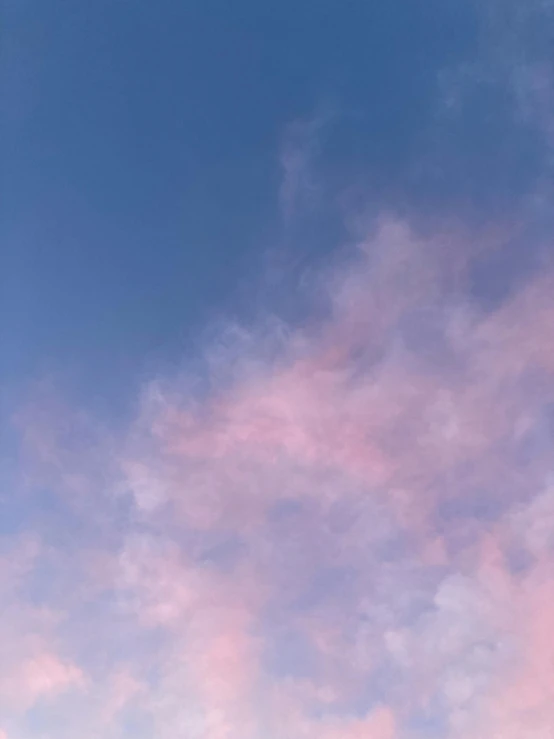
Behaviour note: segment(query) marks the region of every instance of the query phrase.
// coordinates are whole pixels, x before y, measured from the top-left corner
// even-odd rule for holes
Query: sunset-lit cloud
[[[551,445],[553,276],[548,269],[528,279],[492,313],[478,309],[467,289],[467,269],[491,243],[477,233],[473,242],[456,232],[417,238],[406,225],[386,218],[350,257],[320,278],[329,309],[309,325],[280,329],[271,358],[256,355],[256,341],[237,354],[233,378],[201,396],[181,390],[194,384],[160,377],[145,389],[139,412],[124,433],[104,432],[69,409],[53,414],[37,400],[18,416],[27,463],[23,495],[40,496],[40,481],[46,481],[49,501],[57,500],[52,525],[76,527],[79,534],[48,543],[48,529],[35,528],[33,538],[12,543],[1,570],[8,606],[0,688],[9,737],[24,737],[30,711],[50,722],[56,736],[69,736],[82,717],[93,736],[181,736],[215,739],[274,737],[369,739],[503,737],[546,739],[553,724],[553,660],[549,627],[554,611]],[[65,428],[74,431],[71,445],[60,442]]]

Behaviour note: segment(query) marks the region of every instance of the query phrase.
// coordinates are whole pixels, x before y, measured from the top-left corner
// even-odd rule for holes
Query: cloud
[[[552,94],[552,78],[551,32],[554,16],[551,3],[534,0],[524,4],[494,0],[480,4],[475,20],[478,29],[477,42],[471,60],[443,70],[439,75],[443,103],[439,106],[438,125],[431,135],[437,140],[435,167],[449,173],[451,180],[443,179],[443,186],[449,187],[460,179],[469,179],[473,193],[478,192],[487,205],[498,196],[505,212],[507,203],[518,204],[551,195],[549,184],[553,165],[553,129],[554,101]],[[456,159],[461,153],[466,162]]]
[[[323,112],[310,118],[296,120],[288,125],[282,146],[280,160],[282,172],[282,178],[280,190],[280,203],[284,222],[288,223],[300,213],[308,212],[321,200],[321,181],[317,174],[317,166],[321,151],[325,131],[329,126],[332,115],[328,112]]]
[[[320,277],[329,310],[312,325],[267,331],[263,346],[239,336],[232,373],[225,373],[226,353],[210,352],[213,375],[209,394],[185,393],[195,382],[159,379],[144,392],[137,416],[124,433],[105,432],[69,408],[53,413],[36,399],[20,417],[28,464],[21,494],[32,497],[43,480],[51,491],[50,528],[74,527],[80,535],[51,537],[37,525],[8,551],[2,570],[5,590],[4,645],[0,684],[10,738],[23,736],[37,711],[47,736],[148,736],[222,739],[272,737],[408,739],[419,737],[546,737],[552,724],[552,658],[549,633],[552,612],[551,439],[553,272],[537,272],[493,311],[482,311],[466,288],[472,259],[491,247],[490,235],[441,231],[427,237],[415,236],[408,225],[388,218],[360,243],[356,253]]]

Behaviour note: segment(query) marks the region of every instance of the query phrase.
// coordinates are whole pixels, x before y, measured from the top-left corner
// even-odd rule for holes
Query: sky
[[[554,5],[548,0],[281,0],[74,1],[5,0],[0,60],[2,181],[0,218],[0,739],[551,739],[554,731],[554,186]]]

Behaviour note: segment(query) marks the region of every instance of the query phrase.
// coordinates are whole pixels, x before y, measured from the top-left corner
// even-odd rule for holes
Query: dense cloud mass
[[[274,737],[402,739],[415,737],[549,739],[554,723],[554,655],[550,629],[554,613],[554,498],[552,474],[554,272],[548,266],[524,281],[495,310],[484,310],[472,296],[470,272],[505,243],[506,231],[467,234],[446,231],[422,238],[394,219],[385,219],[351,256],[321,275],[317,289],[325,293],[326,314],[300,328],[270,322],[249,331],[229,326],[206,351],[204,377],[159,378],[146,386],[136,418],[122,434],[98,428],[93,421],[38,394],[19,415],[25,478],[18,493],[43,511],[42,516],[2,542],[1,581],[3,610],[0,696],[3,730],[6,737],[191,737],[221,739]]]

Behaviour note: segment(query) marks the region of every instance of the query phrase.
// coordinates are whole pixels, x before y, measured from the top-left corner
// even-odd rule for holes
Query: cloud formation
[[[547,739],[554,725],[554,656],[549,629],[554,617],[552,452],[554,272],[547,267],[522,281],[500,305],[486,311],[471,293],[471,270],[483,256],[503,247],[505,230],[469,233],[446,228],[424,237],[391,217],[319,278],[325,309],[308,325],[291,327],[274,322],[250,332],[228,329],[208,352],[209,391],[196,392],[194,378],[158,379],[145,388],[136,417],[123,433],[103,430],[71,409],[34,400],[19,417],[26,476],[17,494],[44,513],[4,541],[0,573],[3,605],[0,698],[2,730],[7,737],[186,737],[192,739],[316,739],[518,738]]]

